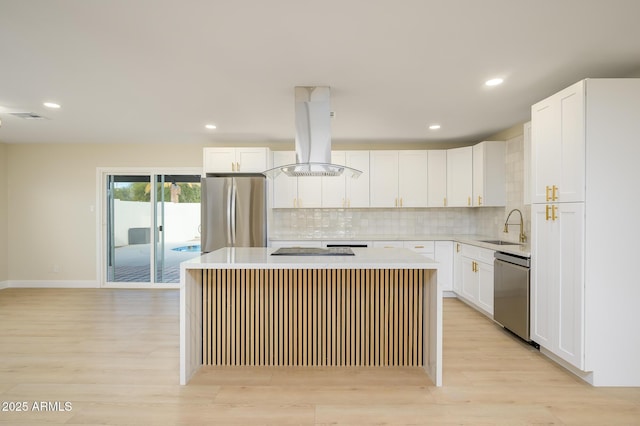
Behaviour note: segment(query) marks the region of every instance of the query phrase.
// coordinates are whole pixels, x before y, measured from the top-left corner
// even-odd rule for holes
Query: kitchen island
[[[180,383],[185,385],[202,365],[315,366],[418,366],[424,369],[437,387],[442,384],[442,293],[437,281],[438,263],[406,249],[353,248],[354,256],[273,256],[274,248],[224,248],[181,263],[180,318]]]

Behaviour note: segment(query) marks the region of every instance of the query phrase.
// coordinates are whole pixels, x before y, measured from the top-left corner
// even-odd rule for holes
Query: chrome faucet
[[[519,240],[522,244],[523,243],[525,242],[527,237],[524,231],[524,225],[522,212],[518,209],[512,209],[509,213],[505,222],[504,227],[504,233],[508,233],[508,229],[509,225],[516,225],[514,224],[509,224],[508,222],[510,217],[513,212],[518,212],[520,215],[520,224],[519,222],[520,229]]]

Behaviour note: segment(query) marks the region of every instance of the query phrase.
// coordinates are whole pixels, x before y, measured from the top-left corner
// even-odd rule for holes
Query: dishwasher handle
[[[494,259],[510,263],[528,268],[530,267],[530,259],[529,257],[514,255],[514,254],[496,251],[494,255]]]

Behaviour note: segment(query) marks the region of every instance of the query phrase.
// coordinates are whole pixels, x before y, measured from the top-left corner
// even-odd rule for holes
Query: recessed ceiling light
[[[54,109],[58,109],[62,106],[58,104],[57,103],[49,102],[44,102],[43,105],[48,108]]]
[[[494,78],[485,82],[485,85],[490,86],[496,86],[502,84],[504,80],[501,78]]]
[[[208,124],[204,126],[207,127],[205,128],[212,130],[217,128],[217,126],[213,124]]]
[[[435,130],[440,129],[441,126],[438,124],[433,124],[429,126],[430,131],[431,130]]]

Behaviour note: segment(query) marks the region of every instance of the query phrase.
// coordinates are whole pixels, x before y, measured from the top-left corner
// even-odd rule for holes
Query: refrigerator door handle
[[[236,179],[232,179],[231,215],[230,214],[231,230],[231,238],[232,246],[236,247],[235,246],[236,242],[236,210],[237,188],[235,180]]]
[[[232,228],[231,219],[233,210],[232,203],[233,196],[232,193],[232,184],[227,186],[227,204],[226,202],[227,210],[226,218],[227,234],[226,232],[227,238],[227,245],[230,246],[232,245]]]

